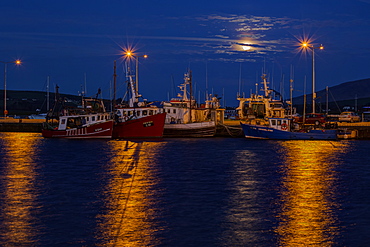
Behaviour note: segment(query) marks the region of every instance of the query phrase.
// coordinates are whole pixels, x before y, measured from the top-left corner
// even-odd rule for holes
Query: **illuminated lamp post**
[[[135,59],[136,67],[135,84],[136,82],[136,91],[138,94],[138,74],[139,76],[138,72],[139,62],[139,57],[147,58],[148,56],[149,55],[136,56],[132,54],[134,53],[130,52],[128,52],[125,54],[129,57],[131,57]]]
[[[6,118],[8,114],[7,107],[7,102],[6,85],[6,76],[7,68],[7,64],[11,63],[15,63],[16,65],[20,65],[21,63],[21,61],[20,60],[16,60],[14,61],[7,62],[1,61],[0,62],[1,63],[5,64],[4,65],[4,118]]]
[[[315,49],[318,49],[323,50],[324,48],[325,47],[321,44],[320,46],[316,47],[305,42],[301,44],[304,49],[311,49],[312,51],[312,113],[315,113],[315,102],[316,98],[315,87]]]

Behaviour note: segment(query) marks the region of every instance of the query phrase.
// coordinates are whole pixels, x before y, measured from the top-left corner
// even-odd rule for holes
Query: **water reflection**
[[[38,194],[35,187],[36,174],[34,158],[36,153],[37,145],[40,139],[40,135],[33,133],[1,133],[1,144],[0,142],[2,160],[1,175],[1,197],[0,201],[2,206],[1,219],[2,224],[0,230],[2,239],[1,243],[7,243],[7,246],[35,246],[34,238],[36,233],[33,224],[35,219],[32,215],[36,206],[36,198]]]
[[[267,177],[269,177],[269,171],[273,171],[267,167],[260,168],[266,164],[264,160],[264,152],[260,149],[248,148],[249,150],[240,150],[235,152],[232,164],[232,168],[229,173],[231,178],[226,186],[227,190],[227,202],[225,223],[223,225],[224,231],[222,237],[222,246],[257,246],[256,243],[262,243],[264,237],[263,226],[260,219],[264,218],[265,212],[268,211],[269,201],[264,199],[269,196],[264,192],[269,190],[266,185]]]
[[[279,246],[330,246],[334,244],[335,236],[339,233],[338,224],[334,211],[337,206],[334,201],[337,192],[335,187],[336,177],[335,169],[337,165],[337,157],[346,151],[348,143],[344,142],[314,141],[287,141],[281,142],[282,150],[282,154],[286,161],[283,167],[283,176],[281,196],[281,212],[279,216],[279,225],[277,229],[279,241]]]
[[[111,141],[112,154],[111,167],[109,173],[110,176],[109,183],[106,189],[106,212],[100,216],[101,220],[98,236],[102,242],[102,246],[150,246],[157,245],[155,234],[158,230],[156,220],[156,196],[153,187],[158,181],[155,175],[156,152],[161,149],[162,143],[158,142]]]

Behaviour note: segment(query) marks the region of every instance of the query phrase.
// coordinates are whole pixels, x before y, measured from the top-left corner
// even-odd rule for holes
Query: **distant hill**
[[[328,88],[328,96],[329,108],[332,111],[338,112],[343,111],[343,107],[352,107],[354,111],[355,109],[360,110],[364,106],[370,106],[370,78],[364,79],[342,83],[338,85]],[[326,107],[327,93],[326,89],[316,92],[316,105],[324,110]],[[293,104],[298,105],[298,109],[303,107],[304,96],[300,96],[293,99]],[[307,108],[310,109],[310,105],[312,108],[312,94],[307,94]]]
[[[37,114],[37,110],[39,109],[41,114],[47,112],[47,93],[42,91],[23,91],[7,90],[7,109],[10,116],[15,115],[26,115]],[[59,98],[61,98],[68,102],[68,104],[75,105],[79,105],[81,101],[81,96],[65,94],[59,94]],[[4,115],[3,114],[4,104],[4,90],[0,90],[0,116]],[[55,93],[50,92],[49,97],[49,108],[53,108],[55,101]],[[107,108],[109,104],[105,103]]]
[[[339,113],[343,111],[343,107],[351,107],[351,110],[356,110],[361,111],[363,106],[370,106],[370,78],[366,79],[358,80],[343,83],[329,88],[329,92],[328,97],[330,113]],[[47,111],[46,106],[46,92],[40,91],[21,91],[7,90],[7,108],[9,112],[9,115],[26,115],[35,114],[37,109],[40,109],[42,113]],[[317,92],[317,97],[316,104],[318,112],[324,112],[326,108],[327,93],[325,89]],[[303,113],[304,96],[301,96],[293,98],[293,103],[299,113]],[[81,101],[81,97],[76,95],[60,94],[60,97],[67,99],[70,102],[77,105]],[[306,109],[309,113],[312,108],[312,94],[308,94],[307,97]],[[4,102],[3,98],[4,92],[0,89],[0,116],[3,115]],[[50,93],[49,97],[50,101],[50,107],[53,107],[55,100],[55,93]],[[108,100],[104,100],[106,108],[110,104]]]

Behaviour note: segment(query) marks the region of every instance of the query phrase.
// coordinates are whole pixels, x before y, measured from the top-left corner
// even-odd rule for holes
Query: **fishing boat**
[[[317,124],[315,125],[297,121],[293,118],[294,112],[291,101],[284,104],[283,99],[275,99],[276,96],[280,96],[280,94],[268,87],[268,83],[266,79],[266,75],[262,75],[262,80],[264,95],[253,95],[249,98],[238,98],[240,104],[238,108],[239,114],[242,120],[241,127],[246,138],[263,139],[299,140],[336,140],[338,137],[338,130],[324,127],[324,124]]]
[[[292,119],[286,118],[269,118],[266,122],[258,124],[247,124],[241,122],[241,126],[243,130],[244,134],[246,138],[261,139],[291,140],[334,140],[338,139],[338,131],[335,129],[317,129],[311,128],[303,129],[299,128],[299,125],[295,124]]]
[[[223,113],[224,109],[220,109],[219,100],[215,97],[211,97],[211,99],[206,101],[206,104],[201,107],[198,106],[192,94],[192,74],[190,70],[184,75],[184,83],[179,86],[181,93],[179,93],[177,98],[173,98],[168,102],[163,102],[163,110],[167,113],[166,120],[164,127],[164,137],[213,137],[216,133],[216,124],[221,118],[223,121]]]
[[[138,138],[159,138],[163,137],[164,125],[166,113],[160,113],[158,108],[147,106],[140,107],[120,107],[116,109],[115,114],[115,121],[113,129],[113,139]]]
[[[113,128],[113,124],[114,122],[110,113],[106,112],[102,100],[90,99],[82,99],[82,105],[76,108],[67,108],[62,111],[61,116],[55,114],[53,118],[51,113],[46,118],[46,122],[43,123],[42,136],[46,138],[59,138],[80,139],[103,138],[112,138]]]
[[[128,67],[127,78],[129,99],[125,103],[123,98],[119,104],[115,105],[114,115],[115,121],[113,128],[113,133],[112,137],[115,139],[138,138],[159,138],[163,137],[164,127],[166,115],[161,108],[152,103],[147,102],[147,100],[138,101],[142,97],[138,92],[138,81],[133,78],[134,76]],[[116,66],[114,66],[114,78],[116,78]]]
[[[251,94],[249,98],[239,96],[237,99],[239,101],[239,105],[237,108],[239,119],[249,122],[249,123],[261,120],[261,119],[275,117],[285,117],[287,109],[286,108],[279,92],[269,88],[266,74],[263,74],[261,84],[263,85],[262,90],[264,93],[263,95],[259,95],[257,89],[255,94]]]

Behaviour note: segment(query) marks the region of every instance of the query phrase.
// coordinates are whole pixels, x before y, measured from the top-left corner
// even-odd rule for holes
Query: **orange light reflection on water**
[[[281,202],[282,206],[277,230],[279,241],[279,246],[332,246],[335,236],[340,232],[336,225],[336,218],[332,211],[337,206],[333,200],[336,192],[334,184],[336,179],[335,169],[337,156],[346,151],[348,143],[344,142],[314,141],[287,141],[281,142],[282,152],[286,160],[285,167],[283,167],[283,188],[281,194]]]
[[[40,139],[40,135],[33,133],[1,133],[1,144],[5,152],[2,155],[2,161],[4,172],[1,183],[2,183],[4,198],[1,198],[3,211],[1,212],[2,224],[0,232],[3,237],[3,242],[9,243],[9,246],[16,246],[20,245],[25,246],[34,246],[33,238],[36,234],[31,223],[35,221],[31,215],[35,207],[35,202],[37,195],[35,188],[35,182],[37,175],[35,169],[34,156],[36,152],[37,145]]]
[[[158,242],[155,237],[155,233],[160,230],[156,227],[155,217],[156,213],[154,192],[152,188],[158,181],[153,173],[152,165],[156,159],[155,155],[157,151],[161,149],[162,144],[159,142],[142,142],[120,141],[111,141],[110,144],[112,148],[113,157],[111,161],[111,166],[110,173],[111,177],[106,192],[106,206],[107,210],[104,214],[100,216],[101,220],[99,228],[98,238],[102,238],[102,246],[156,246]]]

